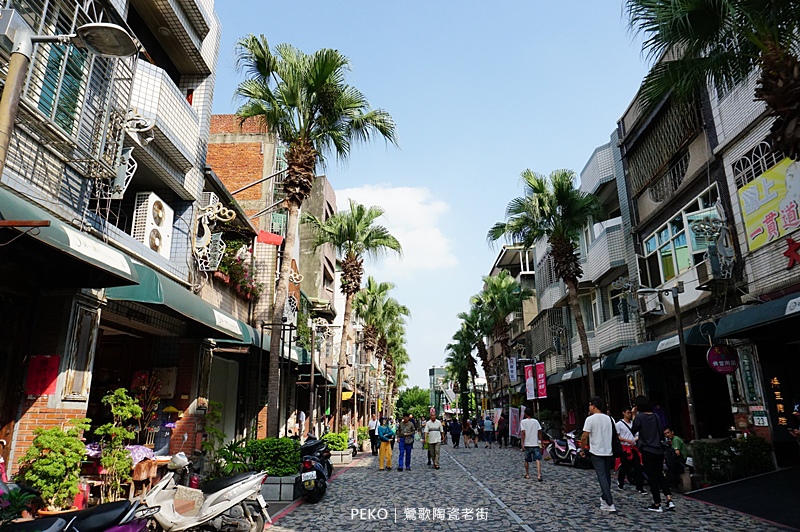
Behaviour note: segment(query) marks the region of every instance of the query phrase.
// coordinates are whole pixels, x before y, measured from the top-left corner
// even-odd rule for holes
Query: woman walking
[[[470,448],[470,444],[473,442],[474,432],[471,423],[469,419],[465,418],[462,423],[462,432],[464,439],[465,448]]]
[[[640,395],[635,398],[635,406],[636,414],[631,429],[631,433],[638,436],[638,447],[642,457],[644,470],[647,476],[653,498],[653,504],[645,510],[662,513],[661,498],[661,490],[666,495],[666,509],[671,510],[675,508],[671,495],[671,490],[663,474],[664,454],[664,449],[661,443],[663,428],[660,420],[652,411],[652,404],[648,398]]]
[[[391,442],[395,435],[395,433],[389,425],[385,417],[381,419],[381,424],[378,430],[378,437],[380,441],[379,456],[379,471],[384,471],[384,463],[386,466],[386,470],[392,470],[392,453]]]

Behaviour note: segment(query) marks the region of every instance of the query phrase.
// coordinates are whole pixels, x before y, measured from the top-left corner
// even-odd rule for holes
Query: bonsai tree
[[[86,454],[86,449],[81,437],[82,432],[89,429],[91,419],[84,418],[70,420],[66,429],[56,427],[48,429],[37,428],[34,433],[35,437],[30,447],[23,458],[18,477],[23,483],[39,492],[43,502],[48,510],[60,510],[69,507],[78,492],[80,466]]]
[[[131,470],[133,466],[131,454],[125,447],[127,442],[137,435],[125,425],[131,420],[141,418],[143,412],[136,399],[129,396],[126,389],[120,387],[102,398],[102,403],[110,407],[114,422],[102,425],[95,430],[95,434],[102,438],[101,446],[102,452],[100,463],[105,471],[102,475],[104,482],[101,489],[103,502],[113,501],[122,498],[122,484],[126,483],[131,481]]]

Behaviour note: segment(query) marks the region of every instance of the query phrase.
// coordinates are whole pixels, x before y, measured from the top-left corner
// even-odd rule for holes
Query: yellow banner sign
[[[800,225],[798,210],[800,206],[800,163],[786,158],[740,189],[738,195],[746,231],[746,237],[749,249],[753,251],[797,229]]]

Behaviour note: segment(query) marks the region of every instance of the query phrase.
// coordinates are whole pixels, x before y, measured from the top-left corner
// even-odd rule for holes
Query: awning
[[[616,362],[618,365],[631,364],[635,364],[640,360],[653,356],[659,353],[679,348],[679,336],[676,334],[667,338],[643,343],[627,347],[620,352]],[[700,324],[684,329],[684,340],[687,345],[696,345],[709,347],[710,343],[709,340],[715,336],[715,324],[712,322],[705,322]]]
[[[784,320],[791,317],[800,317],[800,294],[795,293],[775,300],[752,306],[740,311],[729,314],[720,319],[715,334],[716,338],[744,338],[754,333],[757,328]]]
[[[585,369],[585,365],[581,365],[581,366],[552,375],[547,380],[547,384],[550,385],[556,384],[584,377],[586,373]],[[619,369],[617,363],[619,352],[602,358],[602,370],[612,370]],[[601,363],[599,360],[594,362],[592,366],[593,374],[599,372],[601,369]]]
[[[148,305],[156,305],[165,307],[189,320],[194,324],[193,333],[201,337],[212,337],[221,335],[243,342],[244,336],[239,320],[220,310],[202,299],[172,280],[148,267],[140,264],[133,264],[140,284],[136,286],[115,287],[106,290],[106,297],[112,300],[136,302]]]
[[[0,220],[24,220],[49,221],[51,226],[37,228],[12,242],[6,238],[0,238],[0,242],[9,244],[2,247],[2,256],[18,258],[15,262],[23,264],[26,271],[37,278],[37,284],[45,286],[95,288],[136,284],[139,280],[132,263],[127,255],[84,232],[78,230],[4,187],[0,185]],[[1,230],[15,236],[26,228]],[[57,256],[61,257],[57,264],[52,261]],[[4,260],[4,267],[12,262]],[[6,270],[2,268],[1,273],[6,274]]]
[[[245,345],[260,348],[262,344],[261,332],[248,324],[239,320],[236,320],[239,324],[242,335],[242,340],[238,340],[229,338],[215,338],[214,341],[219,344],[238,345]],[[291,353],[285,344],[281,355],[284,360],[288,359],[296,363],[300,363],[300,350],[305,349],[294,346]],[[271,335],[267,332],[270,329],[265,329],[263,335],[263,351],[269,352],[271,340]]]
[[[342,394],[342,401],[346,401],[352,398],[353,394],[353,392],[351,391],[343,391]]]

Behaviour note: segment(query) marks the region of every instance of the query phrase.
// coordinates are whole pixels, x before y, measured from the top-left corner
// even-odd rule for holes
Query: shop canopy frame
[[[675,334],[666,338],[647,342],[627,347],[622,350],[617,358],[616,363],[619,365],[637,365],[641,360],[652,357],[661,353],[665,353],[671,351],[680,347],[679,335]],[[710,347],[716,335],[716,326],[714,322],[705,322],[686,328],[683,331],[686,346],[703,346]]]

